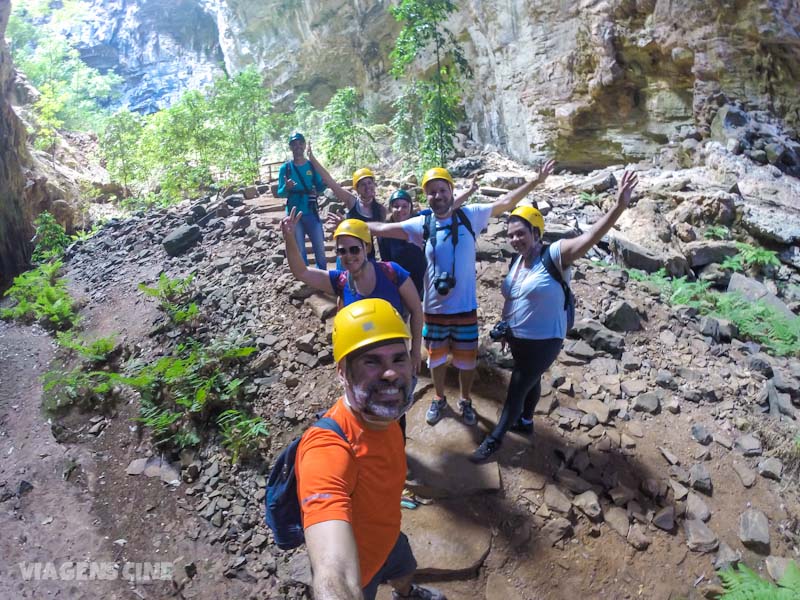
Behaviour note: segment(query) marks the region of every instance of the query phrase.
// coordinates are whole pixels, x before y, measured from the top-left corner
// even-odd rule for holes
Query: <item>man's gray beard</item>
[[[367,388],[353,384],[351,387],[352,399],[348,399],[354,409],[368,417],[397,420],[410,408],[413,403],[413,389],[409,386],[403,385],[391,386],[387,386],[380,384],[374,384]],[[378,395],[378,390],[385,387],[397,387],[402,391],[405,401],[403,404],[396,404],[388,405],[384,403],[372,401],[373,397]]]

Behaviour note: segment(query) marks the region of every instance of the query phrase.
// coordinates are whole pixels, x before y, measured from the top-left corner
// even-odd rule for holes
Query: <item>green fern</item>
[[[719,577],[722,582],[725,592],[719,600],[797,600],[800,596],[800,570],[794,562],[790,562],[783,576],[777,586],[762,578],[755,572],[744,565],[739,565],[738,569],[730,568],[718,572]]]
[[[582,204],[584,205],[601,206],[603,196],[599,194],[586,192],[585,191],[580,193],[579,198]]]
[[[10,297],[15,303],[11,308],[0,311],[0,319],[18,319],[28,323],[37,320],[43,325],[58,330],[68,329],[78,322],[78,317],[74,308],[74,302],[66,289],[66,282],[58,277],[58,273],[63,263],[58,261],[41,265],[35,269],[23,273],[14,279],[12,287],[3,294]]]
[[[247,453],[254,452],[258,449],[258,444],[261,439],[268,437],[269,432],[265,421],[259,417],[248,418],[244,413],[234,408],[221,413],[217,420],[222,437],[222,445],[232,453],[232,462],[237,462],[241,456]]]
[[[770,269],[775,269],[779,268],[781,264],[776,252],[759,247],[756,247],[746,243],[736,243],[738,253],[733,256],[726,257],[720,267],[735,271],[743,271],[751,267],[761,273],[765,273]]]
[[[71,331],[57,333],[57,340],[59,345],[75,352],[85,359],[97,363],[106,362],[116,346],[116,339],[114,335],[103,338],[99,338],[93,341],[86,343],[77,336]]]
[[[158,300],[160,309],[166,313],[173,324],[178,325],[190,324],[199,316],[199,308],[195,302],[189,302],[191,295],[191,286],[194,276],[190,274],[185,278],[169,278],[163,272],[160,276],[156,287],[150,287],[141,282],[137,288],[146,295]]]
[[[708,227],[704,233],[704,238],[707,239],[726,240],[730,239],[730,231],[728,227],[720,225],[713,225]]]

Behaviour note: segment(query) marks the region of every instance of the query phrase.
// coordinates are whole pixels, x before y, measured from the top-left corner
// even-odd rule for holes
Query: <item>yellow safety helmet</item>
[[[378,342],[395,339],[399,341],[411,338],[408,328],[396,309],[388,302],[382,299],[374,298],[368,298],[350,304],[341,309],[336,315],[333,323],[332,338],[334,361],[337,363],[353,352]]]
[[[519,206],[513,210],[510,216],[522,218],[533,227],[538,229],[540,238],[544,235],[544,228],[545,228],[543,215],[541,213],[538,209],[531,206],[523,205],[525,206]]]
[[[440,179],[448,181],[451,187],[454,188],[454,181],[447,169],[440,167],[434,167],[425,172],[422,181],[422,186],[423,190],[428,182],[433,180]]]
[[[367,245],[367,249],[371,248],[372,238],[369,229],[366,223],[358,219],[345,219],[337,227],[333,235],[334,240],[340,236],[350,236],[355,237],[361,240]]]
[[[356,170],[353,174],[352,182],[353,188],[357,188],[358,182],[366,178],[375,178],[373,172],[368,168],[363,168]]]

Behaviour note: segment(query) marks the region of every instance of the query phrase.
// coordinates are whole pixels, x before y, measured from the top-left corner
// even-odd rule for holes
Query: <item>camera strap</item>
[[[429,240],[432,246],[434,275],[438,275],[436,263],[436,255],[437,231],[445,231],[447,227],[437,227],[436,219],[433,213],[428,213],[425,218],[423,236],[426,241]],[[456,216],[456,210],[451,214],[451,222],[449,226],[453,248],[453,256],[451,276],[455,277],[456,248],[458,241],[458,222]],[[474,235],[470,225],[467,229]]]

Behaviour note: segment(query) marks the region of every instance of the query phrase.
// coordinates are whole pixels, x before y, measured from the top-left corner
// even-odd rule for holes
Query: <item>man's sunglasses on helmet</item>
[[[352,246],[346,247],[340,246],[336,248],[336,253],[340,256],[344,256],[348,253],[355,256],[359,254],[362,250],[362,246],[358,245],[354,245],[356,246]]]

